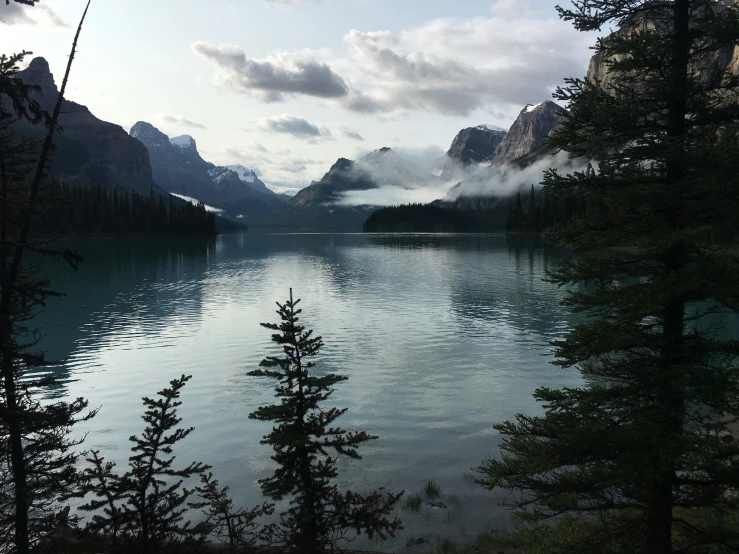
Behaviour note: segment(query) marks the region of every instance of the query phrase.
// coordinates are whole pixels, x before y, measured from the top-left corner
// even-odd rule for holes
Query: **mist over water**
[[[575,371],[552,367],[549,341],[562,336],[572,321],[558,304],[564,293],[541,279],[563,252],[534,245],[529,238],[497,235],[244,234],[207,239],[86,239],[75,243],[86,259],[77,274],[61,265],[50,266],[55,287],[69,296],[53,300],[38,322],[46,336],[41,344],[52,358],[65,360],[57,369],[66,382],[49,395],[89,398],[91,407],[102,407],[97,417],[74,431],[89,434],[84,447],[100,449],[105,457],[123,466],[129,457],[128,436],[142,431],[141,396],[151,396],[183,372],[194,376],[183,392],[182,425],[197,427],[176,453],[182,464],[194,459],[210,463],[221,484],[230,486],[236,502],[251,506],[263,502],[256,480],[271,473],[270,449],[258,443],[270,425],[248,419],[249,412],[273,399],[272,381],[246,376],[266,355],[279,353],[260,322],[277,322],[275,301],[285,301],[290,288],[302,301],[303,323],[325,339],[315,371],[345,373],[350,379],[338,385],[331,405],[350,408],[340,421],[344,428],[365,430],[381,438],[362,448],[363,460],[341,462],[341,487],[365,491],[380,487],[417,493],[429,478],[439,483],[447,509],[422,509],[419,514],[398,511],[406,529],[384,545],[366,545],[389,551],[404,552],[409,537],[465,539],[508,521],[508,512],[496,504],[502,497],[471,483],[470,472],[484,457],[496,454],[499,438],[491,425],[523,412],[539,411],[530,394],[539,386],[557,387],[581,383]]]

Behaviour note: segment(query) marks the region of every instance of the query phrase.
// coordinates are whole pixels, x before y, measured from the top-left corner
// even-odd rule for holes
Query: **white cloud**
[[[576,31],[567,22],[535,16],[522,0],[499,0],[493,7],[494,16],[468,19],[436,19],[402,32],[350,30],[344,38],[345,50],[339,53],[310,50],[278,52],[264,59],[249,59],[243,50],[233,45],[216,46],[203,42],[193,43],[192,50],[216,64],[215,85],[235,92],[248,94],[265,102],[275,102],[299,95],[311,96],[328,105],[359,113],[387,115],[415,111],[464,116],[478,109],[494,110],[502,106],[522,105],[548,99],[555,86],[562,83],[564,77],[584,75],[590,54],[588,47],[594,37]]]
[[[39,3],[34,6],[28,6],[12,1],[7,5],[5,1],[0,0],[0,23],[5,24],[29,24],[48,23],[55,26],[68,27],[72,26],[55,11],[47,5],[43,3]]]
[[[320,137],[331,137],[332,133],[329,128],[316,126],[303,118],[288,114],[283,114],[279,116],[267,117],[256,121],[257,127],[264,131],[279,133],[289,134],[296,137],[308,137],[312,139]]]
[[[376,189],[348,191],[343,194],[341,199],[336,204],[346,206],[359,206],[363,205],[378,206],[386,206],[413,203],[427,203],[445,196],[448,186],[445,187],[439,184],[421,188],[407,189],[394,186],[381,187]]]
[[[248,59],[244,51],[236,46],[228,44],[215,45],[204,41],[199,41],[191,44],[191,50],[196,54],[210,61],[218,67],[213,81],[217,86],[252,95],[264,102],[275,102],[284,100],[287,96],[304,95],[322,98],[333,98],[346,96],[349,90],[342,78],[333,72],[329,66],[316,60],[312,54],[300,51],[296,52],[284,52],[262,59]]]

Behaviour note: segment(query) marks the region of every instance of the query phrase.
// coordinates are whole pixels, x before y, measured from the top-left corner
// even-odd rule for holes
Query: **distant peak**
[[[542,109],[560,109],[560,106],[553,102],[546,100],[548,101],[543,101],[536,104],[528,104],[522,109],[522,113],[530,113]]]
[[[32,59],[28,67],[24,70],[20,72],[19,76],[24,83],[41,87],[43,93],[56,93],[57,89],[50,67],[46,59],[42,57],[37,57]]]
[[[480,130],[495,133],[506,133],[509,131],[501,127],[489,124],[481,124],[474,128]]]
[[[133,126],[129,132],[129,135],[140,140],[146,144],[151,146],[155,145],[159,146],[163,143],[165,143],[169,140],[167,135],[151,124],[144,121],[138,121]]]
[[[253,182],[257,176],[255,171],[240,164],[235,164],[226,166],[227,169],[236,173],[240,180],[251,183]]]
[[[392,150],[388,147],[383,147],[379,149],[378,152],[384,153]]]
[[[196,147],[196,143],[194,139],[189,135],[179,135],[181,136],[174,137],[169,139],[171,144],[181,148]]]
[[[539,103],[534,105],[530,104],[525,105],[523,112],[524,110],[527,114],[534,111],[544,103],[542,102]]]
[[[354,164],[351,160],[344,158],[339,158],[331,168],[331,170],[335,170],[340,171],[346,170],[352,168]]]
[[[43,57],[37,57],[32,59],[28,67],[31,71],[44,72],[51,73],[49,64],[47,60]]]
[[[137,121],[132,127],[130,132],[132,135],[136,132],[139,132],[143,130],[154,130],[159,131],[153,125],[147,122],[143,121]]]

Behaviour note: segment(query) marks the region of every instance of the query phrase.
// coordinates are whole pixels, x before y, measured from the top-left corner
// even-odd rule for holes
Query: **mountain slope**
[[[160,194],[166,193],[154,183],[148,152],[140,142],[130,137],[120,126],[98,119],[85,106],[64,99],[59,120],[62,130],[55,135],[55,150],[52,156],[51,174],[60,178],[71,185],[89,186],[99,184],[107,188],[118,188],[129,191],[135,189],[148,194],[150,190]],[[28,67],[17,75],[26,83],[41,86],[41,93],[34,95],[45,110],[52,111],[59,93],[47,62],[44,58],[38,57],[33,59]],[[39,137],[45,135],[45,128],[22,121],[16,124],[16,129],[26,136]]]
[[[446,154],[446,162],[440,177],[446,181],[453,179],[457,170],[471,164],[491,161],[494,157],[500,144],[508,133],[503,129],[488,125],[481,125],[462,129],[456,136]]]
[[[407,189],[421,187],[431,182],[436,182],[438,178],[400,156],[391,149],[386,147],[371,152],[355,162],[341,157],[320,180],[301,190],[293,198],[289,199],[279,220],[282,225],[299,226],[359,226],[363,221],[377,206],[364,205],[358,206],[341,205],[343,194],[347,192],[375,189],[382,187],[395,187]]]
[[[500,164],[513,161],[538,149],[544,142],[548,134],[552,131],[562,118],[562,108],[553,102],[545,101],[538,104],[524,106],[505,137],[501,142],[492,161],[493,164]]]
[[[186,135],[170,138],[148,122],[138,121],[129,133],[145,146],[150,156],[154,178],[166,191],[194,198],[214,207],[224,210],[225,214],[231,217],[241,216],[249,222],[270,218],[284,203],[284,198],[270,190],[257,176],[255,172],[241,165],[226,166],[217,166],[204,160],[199,153],[196,142],[191,136]]]

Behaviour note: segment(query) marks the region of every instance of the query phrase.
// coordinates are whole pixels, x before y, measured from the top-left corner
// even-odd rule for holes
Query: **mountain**
[[[491,163],[496,164],[501,164],[514,161],[533,152],[542,146],[548,134],[552,131],[562,118],[562,108],[553,102],[545,101],[535,105],[527,104],[521,111],[508,132],[499,145]]]
[[[340,199],[341,193],[350,190],[365,190],[377,187],[375,183],[366,172],[353,161],[340,157],[320,180],[301,190],[290,199],[286,207],[290,209],[296,209],[331,204]]]
[[[280,224],[288,226],[359,226],[364,220],[377,206],[364,205],[358,206],[341,205],[340,200],[345,192],[376,189],[382,187],[397,187],[407,189],[422,187],[438,180],[435,176],[399,155],[390,148],[384,147],[369,153],[354,161],[343,158],[338,159],[323,177],[300,191],[289,199],[280,218]]]
[[[129,191],[135,189],[147,194],[151,191],[160,194],[167,194],[154,182],[148,151],[140,142],[131,137],[119,126],[99,119],[92,114],[86,106],[64,99],[59,120],[62,130],[55,134],[55,150],[52,156],[51,174],[74,186],[101,185],[107,188],[118,188]],[[44,58],[38,57],[33,59],[26,69],[16,75],[27,84],[38,85],[42,90],[33,96],[46,111],[52,111],[57,100],[59,92],[48,64]],[[24,120],[15,124],[16,130],[28,137],[42,137],[47,130],[41,125],[34,126]]]
[[[257,192],[270,196],[275,194],[272,190],[267,187],[258,177],[255,171],[239,164],[226,166],[226,168],[236,173],[240,180],[248,186],[251,189]]]
[[[491,161],[494,157],[500,144],[508,132],[500,127],[489,125],[481,125],[462,129],[456,136],[446,154],[446,160],[440,177],[446,181],[453,179],[456,169],[461,166],[463,167],[471,164]]]
[[[196,199],[221,210],[230,217],[240,216],[250,222],[268,218],[284,204],[284,198],[270,190],[258,177],[254,171],[241,165],[219,166],[206,161],[200,156],[195,139],[187,134],[171,138],[148,122],[139,121],[130,129],[130,135],[142,143],[149,153],[154,179],[158,183],[167,191]]]

